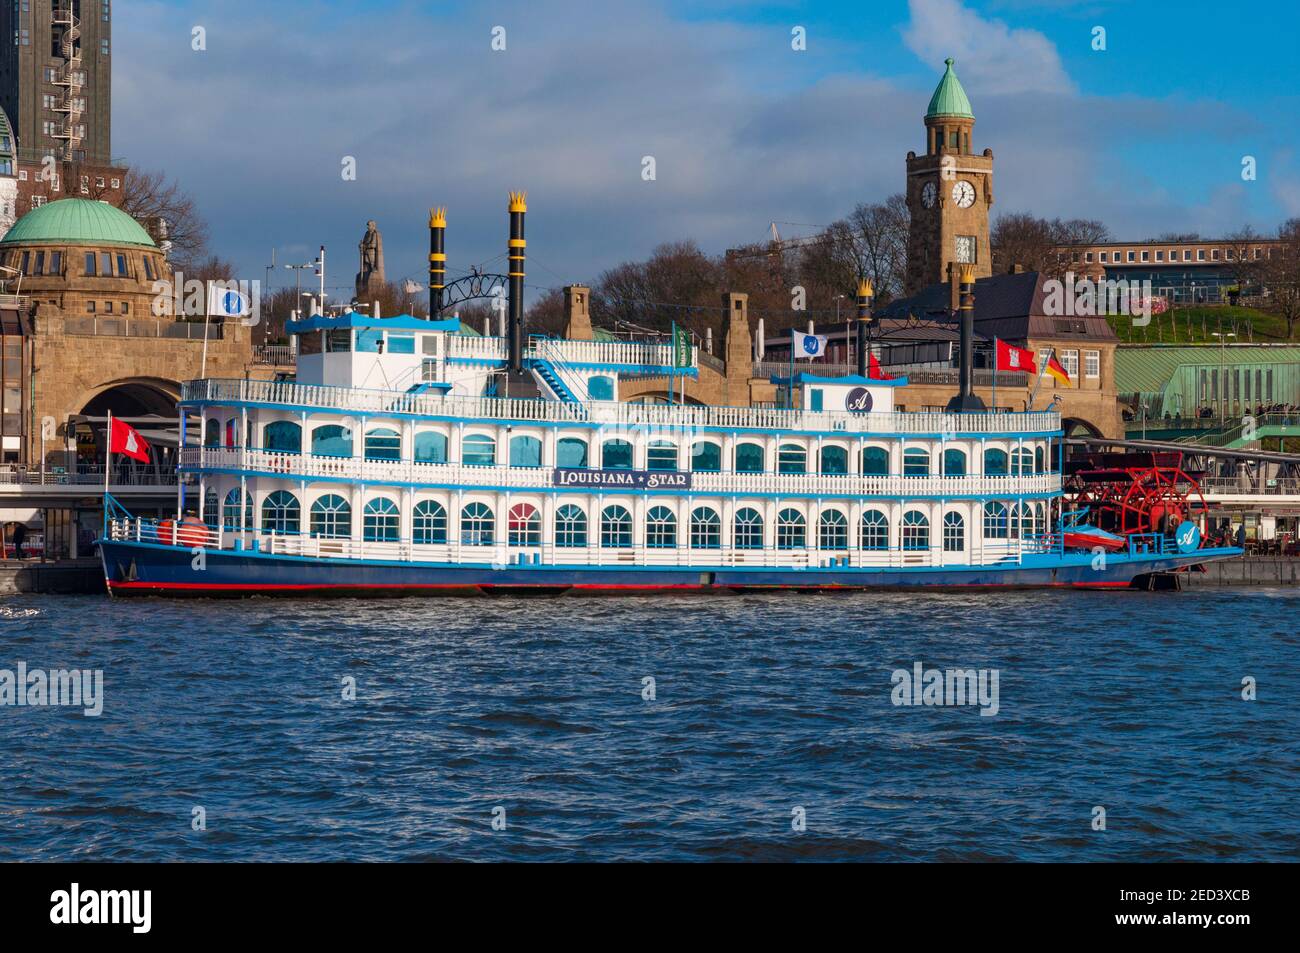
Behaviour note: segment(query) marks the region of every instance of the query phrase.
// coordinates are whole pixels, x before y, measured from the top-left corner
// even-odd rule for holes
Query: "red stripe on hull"
[[[320,584],[213,584],[189,583],[109,582],[107,588],[146,591],[227,592],[298,592],[344,590],[390,590],[501,589],[512,590],[536,588],[593,591],[653,592],[672,591],[792,590],[855,591],[884,588],[921,588],[933,590],[972,589],[1033,589],[1040,588],[1103,589],[1130,588],[1131,582],[1108,581],[1027,584],[1023,583],[947,583],[918,586],[865,585],[861,586],[790,584],[723,585],[704,586],[687,584],[640,585],[636,584],[528,584],[518,583],[497,585],[476,583]]]

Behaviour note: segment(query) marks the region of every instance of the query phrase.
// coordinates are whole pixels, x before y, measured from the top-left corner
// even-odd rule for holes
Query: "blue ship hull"
[[[836,567],[801,569],[748,568],[728,566],[687,568],[453,564],[296,557],[246,551],[206,550],[199,569],[189,549],[143,542],[103,540],[99,542],[108,590],[114,596],[143,595],[168,596],[335,595],[363,596],[603,593],[667,591],[715,593],[793,589],[807,591],[908,588],[1098,588],[1143,587],[1154,576],[1219,559],[1239,556],[1242,550],[1233,548],[1203,549],[1187,554],[1110,553],[1098,569],[1090,553],[1035,554],[1004,566],[881,568]]]

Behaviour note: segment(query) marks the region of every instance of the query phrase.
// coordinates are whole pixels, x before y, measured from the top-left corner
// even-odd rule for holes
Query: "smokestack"
[[[960,328],[960,349],[959,392],[949,402],[946,409],[950,412],[986,412],[987,408],[982,399],[973,393],[973,347],[974,325],[974,273],[972,265],[962,265],[960,276],[960,302],[959,306]]]
[[[445,281],[445,265],[446,261],[445,248],[446,210],[442,207],[431,209],[429,225],[430,231],[429,280],[429,319],[437,319],[443,306]]]
[[[864,277],[860,280],[857,291],[857,314],[856,329],[857,373],[859,377],[866,377],[868,372],[867,330],[872,319],[871,310],[871,304],[873,296],[873,289],[870,280]]]
[[[522,374],[523,288],[526,244],[525,237],[526,192],[511,192],[509,197],[510,235],[508,249],[509,275],[509,357],[508,370],[512,376]]]

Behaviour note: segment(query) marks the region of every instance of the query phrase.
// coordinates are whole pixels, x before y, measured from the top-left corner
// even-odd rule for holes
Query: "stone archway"
[[[1089,438],[1102,437],[1103,435],[1095,425],[1085,419],[1074,417],[1066,417],[1061,420],[1065,441],[1074,438]],[[1083,445],[1071,444],[1067,442],[1065,448],[1065,459],[1070,460],[1077,459],[1087,453],[1092,452],[1096,449]]]
[[[181,389],[180,383],[163,378],[136,377],[110,381],[98,386],[78,401],[79,411],[69,417],[65,435],[75,446],[75,460],[78,465],[102,465],[105,458],[103,419],[110,413],[116,418],[130,421],[142,432],[153,448],[154,466],[175,466],[179,433],[178,420]]]

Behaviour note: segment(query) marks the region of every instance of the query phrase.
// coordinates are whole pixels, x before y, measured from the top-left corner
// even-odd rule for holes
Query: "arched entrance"
[[[1095,453],[1095,448],[1090,448],[1085,445],[1072,444],[1067,441],[1077,438],[1093,438],[1102,436],[1101,432],[1091,423],[1080,418],[1063,418],[1062,425],[1066,442],[1065,449],[1065,459],[1069,461],[1081,459],[1083,455],[1091,451]]]
[[[165,379],[135,378],[108,383],[97,389],[85,402],[80,412],[69,419],[69,428],[74,439],[77,467],[101,467],[106,459],[106,424],[108,415],[131,424],[138,430],[150,445],[153,459],[149,465],[118,461],[124,467],[148,467],[162,472],[175,467],[180,435],[178,418],[179,410],[180,384]]]

